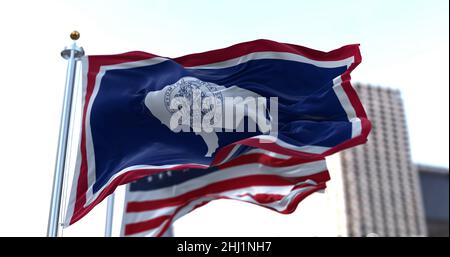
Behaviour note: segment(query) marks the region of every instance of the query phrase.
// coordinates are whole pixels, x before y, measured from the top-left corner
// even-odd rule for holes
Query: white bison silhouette
[[[243,120],[245,115],[249,117],[248,128],[250,132],[256,131],[256,123],[261,132],[265,133],[271,129],[270,116],[266,118],[267,107],[265,98],[256,93],[236,86],[226,87],[209,82],[205,82],[193,77],[183,77],[174,84],[168,85],[160,90],[147,93],[145,100],[145,104],[152,114],[171,130],[177,133],[181,131],[190,132],[192,128],[195,135],[200,135],[206,144],[208,149],[205,157],[211,157],[219,146],[217,132],[221,132],[225,128],[225,132],[234,130],[242,132],[244,127]]]

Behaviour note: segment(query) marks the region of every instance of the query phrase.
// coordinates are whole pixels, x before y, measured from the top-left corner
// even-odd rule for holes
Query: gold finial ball
[[[80,37],[80,33],[77,31],[73,31],[72,33],[71,31],[70,38],[73,40],[78,40]]]

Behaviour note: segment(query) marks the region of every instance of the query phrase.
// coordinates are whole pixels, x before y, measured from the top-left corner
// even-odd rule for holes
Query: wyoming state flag
[[[234,167],[256,174],[267,167],[285,167],[282,172],[294,172],[295,164],[319,162],[332,153],[366,142],[371,127],[362,105],[350,82],[350,73],[362,61],[358,45],[348,45],[329,52],[323,52],[296,45],[264,40],[256,40],[235,45],[222,49],[172,58],[141,52],[130,52],[116,55],[88,56],[83,58],[83,107],[82,128],[77,161],[65,224],[67,226],[79,220],[120,185],[129,183],[145,177],[159,174],[205,170],[209,172]],[[182,175],[185,180],[198,175]],[[251,170],[242,167],[243,163],[252,166]],[[316,169],[326,170],[321,163]],[[252,183],[251,178],[246,179],[247,186]],[[209,181],[202,181],[206,187]],[[314,181],[319,184],[325,181]]]

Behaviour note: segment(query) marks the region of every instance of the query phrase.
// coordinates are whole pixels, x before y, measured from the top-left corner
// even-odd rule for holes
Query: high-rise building
[[[362,236],[370,234],[375,234],[381,236],[418,236],[425,235],[424,217],[419,183],[416,168],[411,161],[408,134],[400,91],[385,88],[356,85],[357,92],[363,103],[372,123],[372,130],[367,143],[349,150],[342,152],[342,162],[346,209],[348,218],[348,231],[350,236]]]
[[[333,157],[336,163],[330,169],[332,179],[331,184],[341,183],[341,185],[330,185],[328,193],[339,196],[344,197],[346,230],[343,236],[365,236],[369,235],[388,236],[426,236],[426,231],[424,214],[417,170],[411,159],[410,152],[408,134],[402,100],[400,92],[396,90],[379,87],[356,85],[355,87],[361,100],[372,123],[372,131],[366,144],[342,152]],[[334,188],[342,188],[343,192],[339,192]],[[342,177],[336,179],[337,175]]]

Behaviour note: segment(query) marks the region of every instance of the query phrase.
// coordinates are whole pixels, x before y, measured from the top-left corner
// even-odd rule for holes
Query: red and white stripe
[[[275,156],[270,152],[258,150],[238,157],[220,166],[218,171],[200,177],[185,181],[177,185],[148,191],[126,192],[126,205],[122,225],[122,236],[162,236],[174,221],[195,209],[217,199],[232,199],[252,203],[282,213],[290,213],[294,211],[299,202],[312,193],[324,189],[329,178],[325,159],[313,160],[306,161],[297,157]],[[174,171],[178,172],[190,172],[188,171]]]

